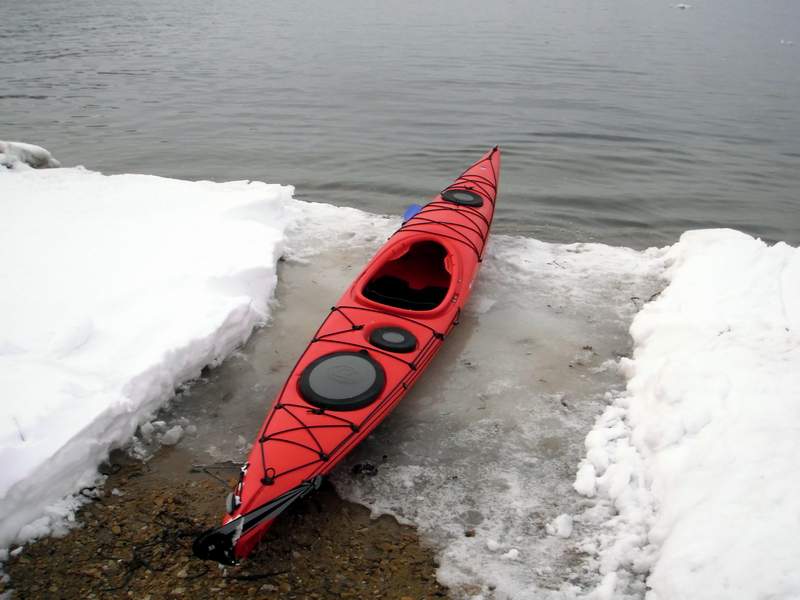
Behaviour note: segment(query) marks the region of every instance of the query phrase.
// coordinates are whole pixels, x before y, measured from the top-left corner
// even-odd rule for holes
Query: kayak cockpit
[[[408,243],[400,244],[389,253],[388,259],[373,272],[362,289],[362,293],[365,298],[382,305],[413,311],[428,311],[436,309],[445,299],[451,286],[452,259],[444,246],[436,241],[428,240],[421,240]]]

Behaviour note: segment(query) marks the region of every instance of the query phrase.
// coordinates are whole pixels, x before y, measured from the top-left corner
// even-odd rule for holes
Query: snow
[[[47,152],[32,146],[4,143],[0,172],[0,384],[4,397],[0,410],[0,547],[49,533],[65,521],[80,502],[68,495],[96,482],[96,468],[112,448],[129,442],[137,426],[146,423],[180,383],[198,376],[203,367],[222,360],[270,316],[269,304],[276,282],[276,265],[290,218],[285,209],[293,188],[254,182],[190,182],[140,175],[107,176],[80,168],[35,171],[24,167],[24,161],[40,165],[58,165]],[[162,443],[176,443],[184,430],[179,426],[163,433]],[[152,436],[158,424],[143,426],[143,434]]]
[[[502,555],[502,558],[508,560],[516,560],[518,559],[520,554],[518,549],[512,548]]]
[[[166,431],[160,439],[160,444],[168,446],[172,446],[178,443],[183,435],[184,431],[180,425],[176,425]]]
[[[550,523],[547,525],[546,530],[549,535],[557,536],[563,538],[568,538],[571,536],[573,529],[573,521],[571,516],[567,514],[561,514]]]
[[[601,527],[584,546],[596,549],[604,583],[595,590],[598,598],[640,597],[644,592],[649,600],[725,598],[729,600],[757,598],[787,599],[800,597],[800,573],[795,569],[800,550],[800,517],[796,506],[800,493],[800,403],[796,402],[800,381],[800,250],[781,242],[772,246],[732,229],[686,232],[667,254],[669,287],[636,316],[630,329],[636,348],[632,359],[621,360],[628,387],[601,416],[586,439],[587,454],[576,481],[576,488],[586,493],[589,468],[594,469],[598,503],[586,516]]]
[[[6,142],[0,141],[0,170],[30,170],[36,168],[50,168],[59,167],[60,163],[52,157],[49,151],[45,149],[35,145],[17,142]]]
[[[579,468],[574,485],[575,490],[579,493],[588,497],[594,496],[596,492],[596,473],[595,468],[590,462],[586,462]]]
[[[155,425],[151,422],[144,422],[139,428],[139,432],[144,441],[148,443],[151,441],[155,432]]]

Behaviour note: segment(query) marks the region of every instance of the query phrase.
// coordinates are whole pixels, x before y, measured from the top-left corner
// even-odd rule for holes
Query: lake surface
[[[42,0],[31,3],[0,2],[0,138],[42,144],[68,165],[81,164],[107,173],[138,172],[193,179],[256,179],[296,185],[297,197],[399,215],[408,203],[425,201],[494,143],[504,149],[501,198],[495,230],[559,242],[595,241],[639,247],[671,243],[687,228],[730,226],[772,240],[800,243],[800,4],[794,0],[700,0],[684,11],[671,0],[508,0],[503,2],[384,0],[317,2],[145,0]]]

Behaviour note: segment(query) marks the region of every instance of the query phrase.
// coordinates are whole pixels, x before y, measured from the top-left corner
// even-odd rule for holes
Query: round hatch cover
[[[481,207],[483,203],[483,198],[474,192],[464,189],[449,189],[441,193],[441,197],[445,200],[454,203],[458,205],[474,207]]]
[[[369,340],[371,344],[381,349],[398,353],[406,353],[411,352],[417,347],[417,339],[408,331],[399,327],[383,327],[374,330],[370,335]]]
[[[364,352],[354,352],[343,351],[331,353],[316,359],[305,368],[300,377],[300,391],[305,400],[319,408],[344,411],[359,409],[373,402],[379,395],[385,385],[385,374],[381,365]]]

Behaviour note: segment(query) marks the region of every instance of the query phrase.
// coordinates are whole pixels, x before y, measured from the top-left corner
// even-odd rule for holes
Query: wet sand
[[[260,548],[241,565],[226,568],[194,558],[190,547],[195,536],[219,520],[225,489],[219,480],[235,479],[236,466],[210,465],[203,469],[192,469],[190,456],[179,448],[163,449],[148,462],[137,461],[119,453],[107,469],[113,470],[99,496],[87,504],[77,516],[81,525],[62,538],[48,538],[29,545],[5,565],[12,582],[0,590],[15,589],[15,599],[107,599],[127,597],[142,599],[172,598],[370,598],[413,599],[445,597],[448,591],[436,583],[433,551],[421,545],[415,530],[387,517],[371,520],[367,508],[341,500],[329,484],[302,500],[281,516]]]

